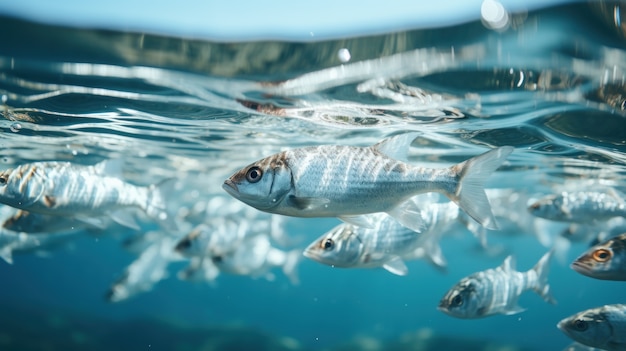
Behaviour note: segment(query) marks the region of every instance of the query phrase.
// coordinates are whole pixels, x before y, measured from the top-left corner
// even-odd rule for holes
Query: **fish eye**
[[[4,175],[2,176],[0,176],[0,185],[6,185],[8,182],[8,176]]]
[[[458,307],[462,305],[464,301],[463,300],[463,296],[462,298],[461,294],[457,294],[450,300],[451,307]]]
[[[257,166],[253,166],[248,169],[246,173],[246,177],[247,181],[251,183],[255,183],[261,180],[263,174],[262,170],[258,167]]]
[[[612,252],[606,249],[599,249],[594,251],[592,255],[593,259],[599,262],[604,262],[608,261],[611,257],[612,256]]]
[[[323,241],[322,246],[324,250],[330,250],[334,247],[334,243],[333,239],[330,239],[330,238]]]
[[[579,319],[578,319],[573,322],[573,326],[576,330],[580,331],[584,331],[588,329],[588,324],[585,320]]]
[[[192,245],[192,244],[191,240],[187,239],[184,239],[180,241],[176,247],[177,250],[182,250],[190,248]]]

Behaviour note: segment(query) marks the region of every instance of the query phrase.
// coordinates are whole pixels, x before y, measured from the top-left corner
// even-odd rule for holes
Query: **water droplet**
[[[8,99],[7,95],[3,94],[1,98],[2,99],[2,103],[5,104],[6,104],[6,103]]]
[[[74,156],[78,155],[78,151],[76,150],[72,150],[71,154],[72,152],[72,156],[73,154]]]
[[[18,132],[22,129],[22,127],[20,123],[12,123],[10,126],[10,130],[13,132],[17,133]]]
[[[343,63],[349,62],[351,58],[351,54],[349,50],[346,48],[342,48],[338,50],[337,55],[338,59]]]
[[[509,24],[509,16],[505,8],[499,1],[495,0],[484,0],[481,5],[481,17],[483,24],[487,27],[491,29],[498,30],[503,30],[507,28]]]

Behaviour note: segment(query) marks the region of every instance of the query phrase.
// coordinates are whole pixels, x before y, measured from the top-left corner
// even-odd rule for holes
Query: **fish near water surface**
[[[586,310],[575,314],[560,321],[557,326],[562,332],[572,339],[580,343],[588,346],[610,351],[626,351],[626,304],[615,304],[613,305],[607,305]]]
[[[421,232],[424,220],[419,216],[420,209],[407,200],[416,195],[429,192],[439,192],[451,199],[480,224],[491,229],[496,229],[497,225],[483,187],[486,178],[500,166],[514,148],[507,146],[494,149],[449,168],[435,169],[416,166],[404,162],[407,150],[419,133],[405,133],[384,140],[370,147],[328,145],[287,150],[270,156],[241,169],[224,182],[223,189],[237,199],[262,211],[296,217],[338,217],[346,222],[371,228],[372,224],[362,215],[377,212],[386,212],[408,228]]]
[[[626,232],[605,241],[590,248],[570,264],[572,269],[581,274],[592,278],[604,280],[611,280],[626,281]]]
[[[513,256],[507,256],[502,265],[496,268],[478,272],[464,278],[448,291],[439,303],[438,309],[447,314],[454,317],[468,319],[485,317],[497,314],[509,315],[519,313],[525,310],[518,305],[519,296],[526,290],[532,290],[539,294],[545,301],[551,303],[555,302],[550,292],[550,288],[548,283],[549,263],[553,252],[549,250],[532,269],[526,272],[515,271]]]
[[[26,164],[0,172],[0,203],[31,212],[49,215],[70,216],[90,222],[92,218],[108,213],[113,220],[130,227],[139,227],[123,210],[132,207],[141,209],[151,218],[164,223],[172,219],[166,210],[165,201],[160,188],[156,186],[143,187],[127,183],[119,177],[121,173],[121,159],[102,162],[92,166],[77,165],[67,162],[38,162]]]

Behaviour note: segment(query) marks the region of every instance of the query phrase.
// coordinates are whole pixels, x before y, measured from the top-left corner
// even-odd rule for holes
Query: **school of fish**
[[[99,236],[114,226],[123,232],[130,232],[122,242],[124,248],[137,256],[104,294],[109,302],[119,302],[153,289],[156,283],[169,277],[168,266],[173,262],[186,262],[187,266],[175,275],[180,280],[213,284],[222,273],[275,280],[275,272],[281,272],[293,285],[300,282],[296,267],[306,258],[327,266],[348,269],[383,269],[395,275],[410,277],[406,261],[425,260],[437,271],[445,271],[448,263],[440,246],[442,237],[463,230],[472,234],[484,252],[501,253],[488,244],[487,236],[510,231],[534,233],[547,252],[528,271],[516,271],[515,255],[508,255],[499,267],[489,267],[458,279],[447,292],[443,291],[437,308],[450,317],[468,319],[517,314],[526,310],[517,301],[529,289],[550,304],[556,303],[549,282],[550,265],[554,256],[559,257],[574,242],[589,242],[591,247],[570,264],[574,271],[592,279],[626,281],[626,207],[619,189],[603,186],[562,188],[548,194],[530,194],[520,189],[484,189],[491,175],[505,163],[514,148],[507,146],[493,148],[457,164],[439,168],[424,167],[409,160],[408,152],[419,133],[396,133],[370,146],[326,145],[290,149],[265,157],[235,171],[222,185],[224,192],[215,191],[203,200],[193,199],[181,210],[168,208],[168,198],[175,195],[176,180],[166,179],[155,185],[136,185],[124,180],[121,160],[106,160],[94,165],[83,165],[66,162],[35,162],[0,171],[0,258],[13,264],[15,252],[43,252],[85,235]],[[556,327],[582,347],[626,351],[626,305],[606,305],[584,311],[559,321]],[[286,230],[286,221],[296,218],[337,217],[341,223],[302,246]],[[149,222],[153,230],[142,232],[140,227]],[[552,235],[555,227],[560,228],[560,235]]]

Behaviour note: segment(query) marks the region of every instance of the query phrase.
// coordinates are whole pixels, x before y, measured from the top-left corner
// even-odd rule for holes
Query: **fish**
[[[557,327],[570,338],[584,345],[610,351],[622,351],[626,350],[626,304],[611,304],[585,310],[563,319],[557,323]]]
[[[37,162],[24,164],[17,167],[0,171],[0,203],[30,212],[58,216],[69,216],[90,222],[90,218],[101,216],[106,213],[110,214],[112,219],[121,224],[138,229],[138,225],[124,210],[130,208],[139,208],[149,217],[172,227],[174,218],[167,212],[163,189],[172,185],[172,181],[168,180],[158,186],[137,186],[120,179],[122,160],[107,160],[91,166],[80,165],[67,162]]]
[[[533,202],[528,208],[529,212],[536,216],[550,220],[586,224],[608,220],[615,217],[622,217],[626,216],[626,204],[623,200],[623,195],[619,194],[615,189],[611,189],[604,192],[596,191],[565,191],[558,194],[553,194],[545,196]]]
[[[439,246],[440,237],[452,224],[457,218],[459,211],[457,206],[450,202],[445,203],[431,203],[424,206],[423,217],[427,219],[427,225],[423,233],[418,233],[402,225],[393,218],[383,213],[372,214],[372,222],[376,223],[376,227],[372,229],[357,226],[347,223],[340,224],[329,231],[310,244],[303,252],[304,256],[317,262],[335,267],[346,268],[366,268],[381,267],[396,275],[408,275],[408,269],[403,261],[424,258],[440,269],[445,269],[446,263]]]
[[[548,283],[549,264],[553,251],[548,251],[531,270],[524,272],[515,271],[514,256],[508,256],[500,267],[475,273],[462,279],[445,294],[438,306],[439,310],[453,317],[465,319],[481,318],[499,314],[510,315],[519,313],[526,310],[518,305],[519,296],[526,290],[532,290],[539,294],[547,303],[556,303],[550,292],[550,287]]]
[[[482,225],[490,229],[498,228],[483,186],[488,176],[496,170],[513,150],[509,145],[497,148],[448,168],[438,169],[420,167],[406,163],[408,148],[419,133],[404,133],[384,140],[372,146],[366,147],[327,145],[292,149],[269,156],[240,169],[223,182],[223,189],[233,197],[261,211],[295,217],[337,217],[344,221],[359,226],[374,227],[365,214],[385,212],[410,229],[421,232],[424,220],[419,215],[419,211],[409,199],[416,195],[431,192],[442,193],[458,205],[471,217]]]
[[[173,249],[177,239],[163,234],[156,240],[135,259],[125,270],[121,277],[116,280],[105,295],[105,299],[110,302],[114,303],[122,301],[141,293],[150,291],[154,285],[168,276],[167,272],[167,268],[170,262],[178,260],[179,258]]]
[[[53,233],[67,231],[80,230],[89,228],[98,229],[105,229],[107,222],[106,218],[98,218],[98,217],[78,219],[72,216],[57,216],[21,210],[17,210],[14,215],[8,218],[2,223],[2,228],[16,232],[35,233]]]
[[[191,257],[189,265],[182,270],[177,273],[177,277],[181,280],[193,282],[204,282],[208,283],[213,284],[219,275],[220,272],[218,268],[209,257],[204,256],[200,257]]]
[[[626,233],[624,233],[593,246],[586,251],[572,262],[570,266],[573,270],[583,275],[593,278],[603,280],[607,280],[626,281]]]
[[[272,246],[268,235],[258,235],[249,238],[241,243],[236,250],[220,255],[215,255],[210,257],[214,264],[219,268],[220,272],[236,275],[244,275],[252,277],[264,277],[270,280],[274,279],[271,269],[281,267],[283,272],[294,285],[299,283],[296,269],[301,257],[301,250],[297,249],[286,252]]]

